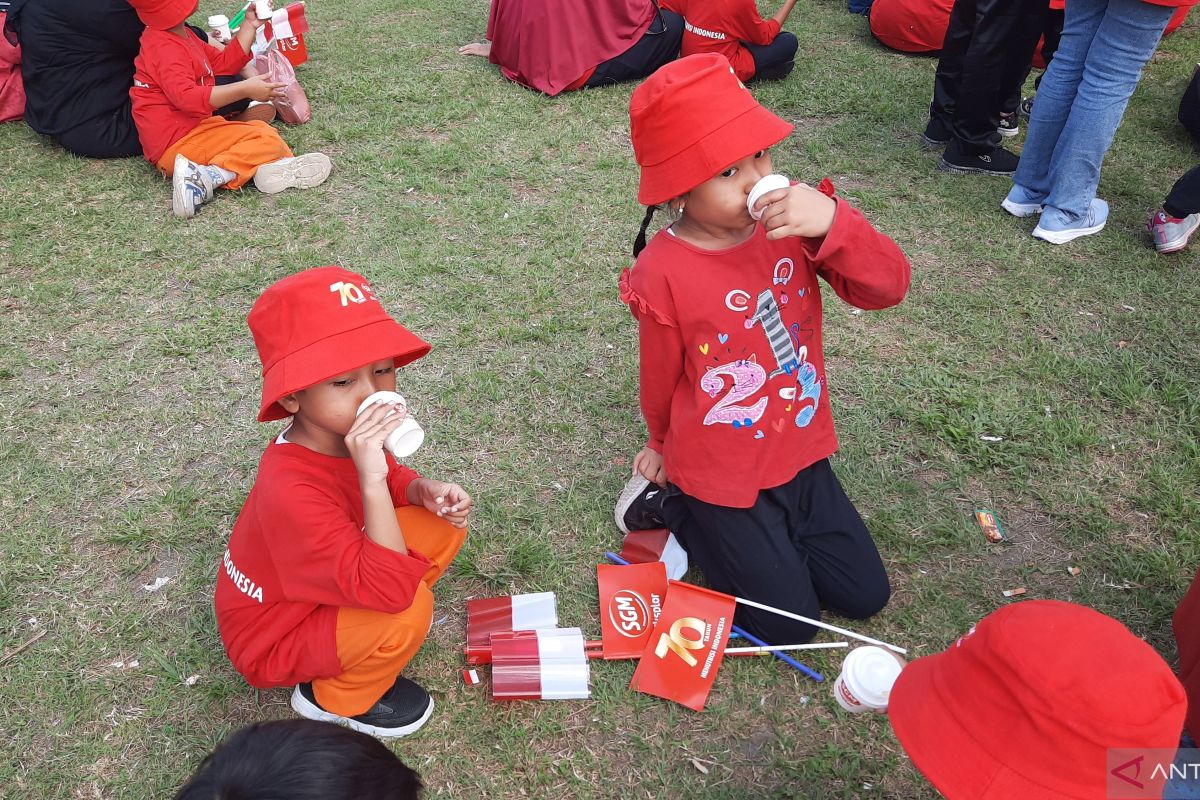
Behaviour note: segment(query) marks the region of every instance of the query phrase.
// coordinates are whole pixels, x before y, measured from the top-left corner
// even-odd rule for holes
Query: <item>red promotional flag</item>
[[[666,529],[645,530],[631,531],[625,537],[620,555],[624,560],[634,564],[661,562],[666,566],[667,576],[672,579],[681,579],[688,569],[688,554],[679,544],[674,535]]]
[[[590,697],[589,667],[582,631],[578,628],[495,633],[491,636],[493,700],[533,700],[584,699]]]
[[[640,657],[662,609],[662,598],[666,594],[667,582],[666,568],[660,561],[650,563],[632,564],[628,566],[598,565],[597,570],[604,659],[632,659]]]
[[[467,600],[467,640],[469,646],[482,647],[489,645],[489,635],[499,632],[557,627],[556,599],[553,592],[529,594]]]
[[[663,610],[643,653],[630,685],[632,689],[677,702],[696,711],[702,710],[720,665],[732,625],[736,602],[734,597],[677,581],[670,581]]]

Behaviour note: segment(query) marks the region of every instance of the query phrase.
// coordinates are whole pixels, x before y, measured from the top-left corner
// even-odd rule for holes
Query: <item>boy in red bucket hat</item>
[[[297,273],[269,287],[254,304],[248,319],[264,370],[259,422],[291,417],[290,425],[265,449],[253,487],[233,529],[218,575],[215,599],[217,621],[230,661],[252,686],[266,688],[294,685],[291,706],[305,718],[337,722],[377,736],[404,736],[420,728],[433,712],[433,700],[420,686],[399,674],[421,645],[430,627],[433,599],[430,588],[460,550],[473,500],[461,486],[421,477],[384,450],[385,439],[406,417],[403,406],[376,403],[356,417],[360,404],[376,391],[396,391],[396,369],[425,355],[431,347],[392,319],[362,276],[332,265]]]
[[[891,691],[888,713],[895,735],[916,766],[948,800],[1096,800],[1113,795],[1123,797],[1159,797],[1178,741],[1187,704],[1184,692],[1168,665],[1153,649],[1117,621],[1086,607],[1059,601],[1028,601],[1007,606],[982,619],[943,653],[915,660],[903,670]],[[1136,757],[1146,748],[1166,748],[1165,762]],[[1112,792],[1135,789],[1140,782],[1142,790],[1135,794]]]
[[[690,55],[661,68],[634,91],[630,105],[632,144],[641,173],[638,201],[649,206],[638,239],[641,244],[655,206],[666,203],[680,218],[655,236],[620,279],[621,296],[639,322],[641,406],[650,437],[637,458],[619,517],[648,520],[656,513],[677,538],[715,590],[815,618],[822,606],[855,619],[871,617],[886,605],[890,592],[884,567],[869,532],[835,476],[828,459],[837,449],[823,359],[819,274],[845,301],[865,310],[897,305],[909,286],[910,268],[901,250],[848,203],[799,183],[775,189],[755,202],[756,221],[747,205],[750,189],[773,169],[769,148],[785,138],[793,127],[757,103],[722,55]],[[808,642],[816,628],[770,613],[739,606],[737,623],[771,644]]]
[[[239,122],[212,115],[214,110],[243,99],[265,101],[282,97],[283,84],[269,82],[261,75],[226,85],[215,85],[215,76],[235,74],[249,62],[256,30],[264,24],[251,4],[235,39],[222,51],[198,39],[185,27],[185,21],[198,7],[198,0],[129,0],[147,27],[142,34],[131,96],[133,115],[147,160],[172,179],[172,210],[179,217],[193,217],[202,204],[212,199],[215,188],[239,189],[252,179],[259,190],[271,194],[290,188],[313,188],[328,178],[331,167],[328,157],[318,152],[295,157],[274,128],[262,121]]]

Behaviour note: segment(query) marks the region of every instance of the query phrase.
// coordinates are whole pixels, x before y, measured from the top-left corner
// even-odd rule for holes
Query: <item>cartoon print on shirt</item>
[[[754,322],[761,324],[777,362],[778,368],[770,373],[769,378],[773,378],[780,374],[792,375],[799,365],[790,335],[782,321],[779,307],[774,298],[772,290],[768,288],[763,290],[758,296],[755,312],[748,322],[746,327],[752,327]]]
[[[815,416],[822,390],[822,381],[816,380],[816,370],[812,363],[807,361],[807,346],[801,346],[798,352],[798,358],[800,365],[796,373],[797,381],[795,386],[782,388],[779,393],[780,397],[790,401],[786,410],[790,411],[794,404],[798,403],[802,405],[795,419],[796,426],[802,428],[810,424]],[[810,406],[804,403],[809,400],[813,401]]]
[[[759,391],[767,381],[765,368],[757,364],[756,356],[751,355],[749,359],[740,359],[720,366],[709,368],[700,380],[700,388],[715,399],[727,384],[723,376],[728,376],[730,383],[728,393],[708,411],[703,421],[703,425],[730,424],[735,428],[750,427],[761,418],[767,406],[769,397],[764,396],[751,406],[739,406],[733,404]]]

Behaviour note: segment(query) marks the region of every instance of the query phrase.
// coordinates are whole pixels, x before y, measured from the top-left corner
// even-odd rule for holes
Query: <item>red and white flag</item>
[[[633,676],[630,688],[679,703],[697,711],[702,710],[720,665],[733,622],[736,600],[731,596],[677,581],[670,581],[662,613],[652,633]]]
[[[252,49],[255,55],[265,52],[273,40],[296,67],[307,59],[307,51],[304,45],[303,35],[310,31],[305,12],[305,4],[302,0],[274,10],[270,19],[256,31],[256,40]],[[297,58],[300,51],[304,52],[302,58]]]
[[[654,562],[622,566],[601,564],[597,568],[604,659],[638,659],[645,649],[645,645],[660,615],[667,586],[666,567],[660,562]]]
[[[545,628],[557,628],[556,597],[552,592],[467,600],[467,646],[481,647],[489,644],[489,638],[492,633]]]
[[[626,535],[620,555],[623,559],[633,564],[661,562],[666,566],[667,577],[673,580],[681,579],[688,569],[688,558],[687,553],[678,542],[673,534],[667,529],[631,531]]]
[[[491,634],[493,700],[544,700],[585,699],[590,697],[589,666],[583,635],[579,628],[533,630]]]

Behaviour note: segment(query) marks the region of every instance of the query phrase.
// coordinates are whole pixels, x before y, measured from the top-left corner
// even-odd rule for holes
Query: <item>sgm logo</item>
[[[619,633],[630,638],[636,638],[644,634],[651,625],[650,613],[647,604],[640,595],[630,589],[618,590],[610,602],[609,609],[610,619]]]

